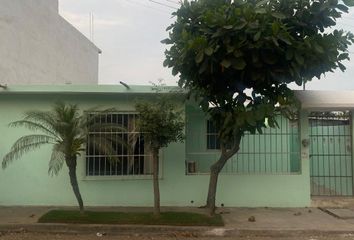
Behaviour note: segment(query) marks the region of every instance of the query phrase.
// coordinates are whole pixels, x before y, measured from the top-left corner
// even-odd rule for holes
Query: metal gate
[[[331,112],[312,112],[309,117],[310,145],[310,168],[311,190],[311,195],[316,196],[353,196],[353,175],[352,152],[351,115],[349,111],[333,111]]]

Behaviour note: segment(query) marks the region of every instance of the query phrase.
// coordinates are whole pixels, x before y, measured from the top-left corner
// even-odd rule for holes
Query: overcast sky
[[[149,84],[150,81],[156,82],[158,78],[163,78],[168,85],[176,85],[177,78],[172,77],[170,69],[163,68],[162,63],[164,59],[164,52],[165,46],[159,42],[168,36],[165,30],[172,22],[171,14],[174,10],[173,7],[178,7],[177,0],[66,0],[59,0],[60,6],[60,14],[85,35],[90,38],[89,16],[92,11],[94,18],[94,43],[103,51],[100,57],[100,71],[99,82],[102,84],[116,84],[123,81],[129,84]],[[306,89],[335,90],[354,90],[354,46],[350,51],[353,62],[346,62],[347,70],[344,74],[339,71],[329,74],[321,80],[314,80],[306,85]],[[338,23],[338,28],[354,32],[354,8],[350,14],[346,14]],[[164,4],[168,6],[159,5],[158,3]]]

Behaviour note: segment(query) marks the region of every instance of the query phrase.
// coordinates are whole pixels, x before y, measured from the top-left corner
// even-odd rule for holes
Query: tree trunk
[[[76,171],[76,164],[77,166],[76,156],[75,156],[70,159],[68,159],[67,158],[66,163],[69,169],[70,182],[74,193],[76,198],[79,205],[80,212],[83,213],[84,211],[84,207],[82,198],[80,192],[77,180]]]
[[[209,214],[212,215],[210,216],[215,215],[216,205],[215,207],[216,198],[217,186],[219,174],[223,168],[227,161],[229,159],[235,154],[238,152],[240,144],[241,138],[241,136],[237,136],[235,140],[234,146],[231,150],[226,150],[226,146],[223,144],[221,144],[221,154],[219,160],[210,167],[210,177],[208,193],[207,199],[207,203],[206,205],[209,210]]]
[[[160,215],[160,200],[159,181],[159,154],[158,156],[159,151],[158,149],[154,149],[152,153],[153,163],[153,179],[154,197],[154,215],[157,217],[161,216]]]

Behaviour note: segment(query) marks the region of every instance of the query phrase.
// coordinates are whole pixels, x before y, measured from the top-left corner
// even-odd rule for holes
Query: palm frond
[[[72,144],[71,153],[73,155],[82,155],[79,153],[85,150],[84,147],[83,147],[86,142],[87,139],[85,138],[75,138],[72,143],[71,146]]]
[[[61,135],[64,135],[66,132],[71,132],[67,130],[69,130],[69,128],[71,128],[73,124],[71,122],[67,122],[63,120],[56,120],[54,127],[56,132],[57,132]]]
[[[2,168],[5,169],[13,160],[21,158],[27,152],[38,148],[45,144],[52,143],[54,143],[55,139],[53,137],[45,135],[30,135],[22,137],[15,142],[11,148],[10,152],[5,155],[2,162]]]
[[[53,111],[54,120],[53,127],[58,134],[59,136],[60,134],[61,139],[72,139],[79,135],[81,131],[82,131],[80,126],[81,118],[82,118],[79,112],[78,106],[74,104],[67,104],[60,102],[58,102],[54,105],[52,113]]]
[[[25,113],[25,116],[23,120],[26,120],[38,123],[44,126],[54,132],[55,132],[55,128],[54,125],[56,121],[55,117],[52,112],[38,111],[29,111]]]
[[[127,129],[124,127],[115,123],[94,123],[96,124],[89,125],[89,131],[92,132],[111,132],[111,131],[116,133],[119,132],[127,132]]]
[[[97,116],[101,115],[102,116],[106,114],[110,114],[118,111],[117,110],[116,108],[108,108],[100,110],[99,109],[98,107],[94,107],[89,109],[88,109],[84,111],[82,117],[83,115],[83,120],[85,120],[88,124],[92,124],[97,117]]]
[[[111,142],[109,143],[111,144],[115,144],[113,145],[120,144],[124,146],[124,147],[128,147],[128,145],[127,141],[120,137],[117,137],[115,133],[111,133],[107,132],[108,133],[99,133],[101,134],[95,133],[90,133],[88,140],[92,142],[94,141],[98,141],[102,139],[106,140],[105,143]],[[85,139],[85,142],[87,142],[87,139]],[[86,136],[87,138],[87,135]]]
[[[102,123],[100,120],[100,123],[97,123],[97,120],[105,116],[113,113],[118,111],[114,108],[109,108],[102,110],[97,110],[97,106],[96,108],[89,109],[84,111],[82,115],[82,120],[81,118],[80,127],[81,125],[83,129],[96,128],[98,128],[100,124],[103,125],[105,124],[113,126],[113,125],[117,126],[117,124],[115,123]]]
[[[116,161],[118,160],[116,156],[118,154],[113,146],[113,144],[117,139],[109,136],[105,136],[99,135],[101,136],[95,136],[94,138],[90,138],[88,144],[93,145],[98,151],[104,155],[107,155],[110,161]]]
[[[65,155],[63,150],[63,146],[60,144],[55,144],[53,147],[50,162],[49,160],[49,165],[48,174],[51,176],[58,175],[58,174],[62,168],[65,161]]]
[[[56,133],[51,129],[40,123],[31,121],[29,120],[20,120],[18,121],[12,122],[8,125],[11,127],[25,127],[30,130],[35,131],[41,131],[46,134],[50,135],[54,137],[58,137]]]
[[[30,135],[24,136],[20,138],[12,145],[11,150],[12,151],[19,149],[27,145],[42,142],[54,144],[56,141],[56,139],[54,137],[46,135],[35,135],[34,134]]]
[[[57,122],[65,123],[69,124],[75,122],[75,121],[80,119],[80,115],[78,106],[75,104],[66,104],[62,102],[57,102],[54,106],[54,108],[53,108],[56,118]]]

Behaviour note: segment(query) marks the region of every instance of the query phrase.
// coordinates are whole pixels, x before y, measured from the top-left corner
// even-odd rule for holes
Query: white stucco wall
[[[301,102],[301,108],[309,110],[325,110],[323,111],[330,110],[354,110],[354,91],[325,91],[309,90],[303,91],[299,90],[294,93]]]
[[[98,56],[100,50],[81,33],[59,15],[58,10],[58,0],[0,0],[0,84],[64,84],[68,83],[77,84],[98,84]]]

